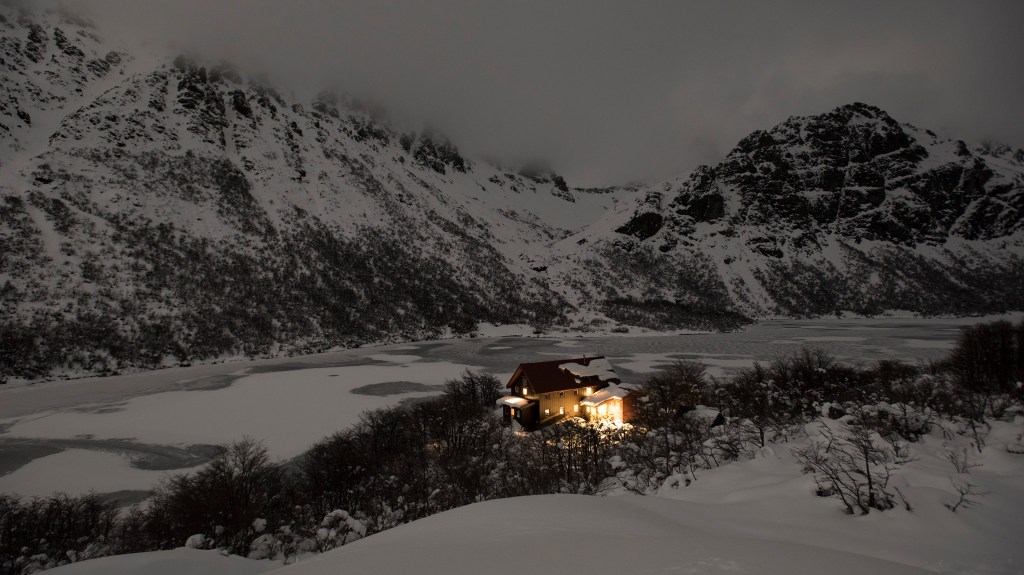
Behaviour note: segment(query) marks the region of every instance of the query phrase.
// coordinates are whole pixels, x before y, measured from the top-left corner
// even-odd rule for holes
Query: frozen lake
[[[187,470],[202,464],[218,452],[218,446],[248,435],[263,440],[275,458],[288,459],[297,456],[316,441],[352,425],[362,411],[436,395],[445,381],[467,369],[484,370],[506,380],[520,362],[598,354],[607,356],[625,381],[638,380],[677,358],[704,362],[712,374],[719,375],[807,347],[824,349],[847,363],[864,363],[882,359],[899,359],[912,362],[939,359],[950,349],[961,327],[991,318],[942,319],[771,320],[752,325],[742,332],[660,336],[471,338],[354,349],[309,356],[174,368],[114,377],[61,381],[0,389],[0,491],[42,496],[55,491],[104,493],[126,502],[144,498],[147,490],[169,470]]]

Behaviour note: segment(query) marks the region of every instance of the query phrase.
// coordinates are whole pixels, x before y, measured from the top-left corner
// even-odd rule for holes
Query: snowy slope
[[[914,510],[897,509],[853,518],[840,512],[837,500],[815,497],[812,477],[801,473],[786,444],[774,444],[754,459],[702,472],[690,487],[665,488],[656,496],[581,497],[564,495],[518,498],[477,504],[429,518],[376,535],[279,572],[297,575],[322,575],[330,573],[392,573],[409,570],[447,574],[487,572],[518,573],[527,568],[544,572],[564,569],[590,573],[825,573],[1019,573],[1024,567],[1024,557],[1016,538],[1024,524],[1017,511],[1024,503],[1024,492],[1018,480],[1024,468],[1024,458],[1006,451],[1006,443],[1019,435],[1023,419],[1015,423],[995,422],[985,452],[977,457],[971,480],[988,491],[978,506],[952,513],[943,505],[955,499],[948,482],[949,464],[942,456],[947,443],[938,430],[911,447],[915,459],[897,472],[893,479]]]
[[[697,471],[693,482],[683,487],[668,481],[656,494],[645,496],[615,494],[607,496],[549,495],[514,498],[477,503],[405,524],[273,571],[282,575],[379,574],[413,572],[449,575],[485,573],[557,572],[608,573],[725,573],[796,574],[927,573],[1010,575],[1024,571],[1024,552],[1018,543],[1024,520],[1019,511],[1024,504],[1024,456],[1018,454],[1024,416],[1011,421],[993,421],[982,453],[976,453],[968,438],[936,428],[909,447],[911,460],[894,470],[888,487],[901,493],[898,507],[865,515],[845,515],[838,499],[815,496],[815,479],[803,471],[790,450],[805,445],[823,425],[838,425],[838,421],[825,419],[806,425],[807,435],[793,435],[784,443],[771,443],[749,459]],[[93,560],[62,568],[61,573],[105,573],[112,575],[154,571],[168,559],[196,561],[189,573],[211,573],[226,560],[212,552],[182,550]],[[947,506],[957,500],[949,478],[957,476],[944,454],[947,448],[967,445],[972,466],[966,478],[985,494],[976,497],[976,504],[951,513]],[[253,560],[253,572],[276,563]],[[240,573],[245,560],[233,559]],[[1006,449],[1014,442],[1016,454]]]
[[[199,550],[186,548],[173,549],[175,550],[140,553],[95,559],[67,565],[47,571],[59,575],[256,575],[274,569],[275,565],[270,562],[251,561],[237,556],[224,556],[216,551]]]
[[[3,59],[0,159],[0,363],[0,377],[34,378],[63,373],[107,373],[236,355],[301,353],[379,341],[431,338],[471,332],[479,322],[607,331],[619,324],[656,328],[731,328],[753,317],[820,315],[845,310],[868,314],[894,309],[936,314],[1000,311],[1021,307],[1024,153],[996,147],[975,149],[896,122],[880,110],[859,104],[788,122],[745,138],[723,162],[657,185],[584,190],[569,188],[559,176],[543,170],[507,171],[465,156],[441,135],[393,122],[357,102],[326,93],[306,102],[231,69],[122,47],[71,14],[1,6],[0,37]]]
[[[524,571],[547,573],[560,571],[601,574],[644,573],[755,573],[789,575],[821,573],[823,569],[836,574],[914,574],[928,571],[863,555],[786,542],[731,538],[713,535],[679,520],[689,512],[688,506],[663,499],[635,497],[604,498],[564,495],[517,498],[481,503],[430,517],[365,539],[301,563],[274,572],[283,575],[375,574],[413,572],[450,575],[483,573],[518,574]]]
[[[913,512],[901,508],[857,517],[842,514],[835,499],[815,497],[812,477],[802,474],[785,444],[771,446],[754,459],[701,472],[690,487],[664,488],[658,496],[537,496],[486,502],[433,516],[368,538],[275,572],[284,575],[324,575],[336,573],[520,573],[525,569],[543,572],[563,570],[590,573],[716,573],[721,572],[799,574],[837,573],[1019,573],[1024,567],[1024,556],[1016,537],[1024,525],[1017,511],[1024,502],[1024,493],[1018,480],[1024,468],[1024,459],[1005,450],[1005,442],[1019,435],[1022,420],[1015,424],[996,421],[989,444],[970,478],[989,492],[976,507],[952,513],[942,504],[955,499],[948,482],[949,464],[942,457],[944,442],[938,430],[912,447],[916,460],[904,466],[893,480],[913,506]]]

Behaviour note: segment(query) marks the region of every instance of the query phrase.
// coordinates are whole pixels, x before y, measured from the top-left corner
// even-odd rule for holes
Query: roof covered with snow
[[[614,399],[621,399],[630,394],[632,390],[626,387],[612,383],[607,387],[580,401],[580,404],[586,406],[596,406],[607,401]]]
[[[603,356],[575,358],[521,364],[507,384],[508,389],[513,387],[522,374],[529,380],[531,393],[544,393],[572,389],[589,386],[599,386],[606,383],[620,383],[619,379],[612,368],[609,361]]]
[[[506,406],[512,408],[521,408],[532,402],[525,398],[513,396],[503,396],[496,401],[496,406]]]

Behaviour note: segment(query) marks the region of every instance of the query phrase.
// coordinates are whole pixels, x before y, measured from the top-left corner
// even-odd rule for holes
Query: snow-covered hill
[[[305,102],[261,81],[242,78],[229,68],[124,49],[75,15],[2,5],[0,9],[0,133],[0,377],[34,378],[67,371],[102,373],[236,355],[315,351],[339,345],[468,333],[480,322],[529,324],[578,330],[613,329],[618,323],[656,328],[735,327],[750,317],[900,309],[929,313],[959,313],[1023,308],[1022,153],[999,148],[975,149],[896,122],[876,108],[853,104],[821,116],[795,119],[747,138],[720,165],[654,186],[574,190],[550,170],[507,170],[465,156],[439,133],[399,126],[349,99],[325,94]]]
[[[814,496],[815,482],[810,474],[803,474],[789,449],[806,443],[806,436],[764,448],[754,458],[703,471],[690,486],[664,486],[656,496],[619,495],[603,497],[572,495],[531,496],[481,502],[414,521],[272,571],[281,575],[377,574],[411,572],[445,575],[486,573],[571,572],[616,575],[626,573],[749,573],[791,575],[814,574],[1021,573],[1024,555],[1018,542],[1022,521],[1019,511],[1024,495],[1019,479],[1024,458],[1007,450],[1008,442],[1020,441],[1021,417],[1015,423],[995,421],[983,454],[972,453],[969,480],[987,495],[977,497],[977,505],[951,512],[945,505],[957,500],[948,478],[957,476],[945,455],[949,443],[939,428],[910,447],[914,459],[897,471],[891,480],[909,506],[857,516],[843,514],[838,499]],[[163,573],[161,565],[189,563],[189,573],[258,572],[272,563],[265,561],[229,561],[214,552],[182,549],[85,561],[56,569],[55,574],[104,574]],[[809,424],[807,432],[815,435],[819,422]]]

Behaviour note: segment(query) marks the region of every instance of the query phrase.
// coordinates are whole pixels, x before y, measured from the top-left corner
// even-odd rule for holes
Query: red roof
[[[573,389],[586,386],[595,386],[606,383],[621,383],[617,377],[601,379],[579,383],[574,375],[560,366],[569,363],[576,363],[587,367],[593,360],[605,360],[604,356],[595,356],[593,357],[573,358],[520,364],[508,383],[506,388],[513,388],[521,375],[525,374],[530,384],[530,393],[545,393]]]

